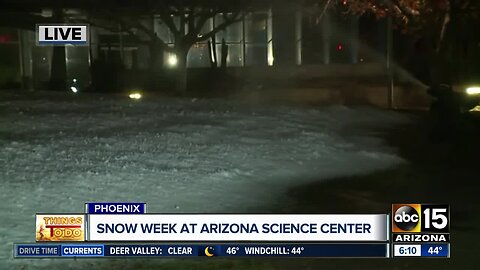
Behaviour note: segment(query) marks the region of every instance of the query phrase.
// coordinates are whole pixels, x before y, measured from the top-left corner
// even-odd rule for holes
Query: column
[[[330,16],[328,12],[325,12],[322,19],[321,23],[322,31],[323,54],[323,64],[330,64],[330,56],[331,36],[331,26],[332,28],[331,20]]]
[[[293,66],[297,64],[298,59],[297,36],[298,38],[297,29],[297,23],[298,19],[296,11],[297,10],[296,5],[288,2],[283,2],[273,6],[272,10],[273,22],[272,22],[274,65],[277,66]]]

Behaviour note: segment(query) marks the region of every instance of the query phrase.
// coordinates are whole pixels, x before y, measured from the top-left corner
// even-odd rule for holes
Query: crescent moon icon
[[[211,247],[206,247],[204,251],[206,256],[208,257],[212,257],[215,255],[213,253],[209,253],[211,252],[209,251]]]

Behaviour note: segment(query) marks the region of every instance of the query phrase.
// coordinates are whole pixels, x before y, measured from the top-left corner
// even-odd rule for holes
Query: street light
[[[131,99],[138,100],[142,98],[142,94],[139,92],[132,92],[129,94],[129,98]]]
[[[469,87],[466,89],[466,93],[469,95],[476,95],[480,94],[480,87],[474,86],[476,87]]]
[[[177,56],[175,54],[171,54],[171,56],[170,54],[167,60],[168,64],[170,67],[174,67],[177,66],[178,62]]]

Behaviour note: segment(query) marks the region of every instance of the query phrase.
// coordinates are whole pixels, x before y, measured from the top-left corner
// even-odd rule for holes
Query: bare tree
[[[257,6],[267,1],[241,0],[229,2],[221,0],[152,0],[148,1],[120,0],[84,0],[80,1],[72,0],[0,0],[0,25],[2,26],[34,30],[37,23],[83,22],[115,32],[120,31],[129,35],[138,42],[149,46],[152,59],[156,59],[155,55],[163,51],[174,53],[177,59],[176,84],[177,91],[184,93],[187,87],[187,77],[186,65],[188,52],[194,44],[210,39],[220,31],[225,30],[228,26],[242,20],[254,4]],[[153,18],[159,18],[168,28],[174,38],[173,46],[171,46],[156,33],[152,25]],[[70,15],[62,14],[63,21],[59,21],[52,17],[44,17],[40,15],[41,11],[46,9],[55,10],[61,12],[69,9],[80,10],[80,15]],[[222,22],[207,31],[203,32],[205,24],[217,16],[222,16]]]
[[[358,15],[362,15],[366,13],[374,14],[377,18],[383,18],[390,17],[395,20],[398,28],[407,33],[415,40],[423,40],[427,49],[432,83],[447,82],[452,75],[452,64],[451,55],[456,55],[456,61],[460,58],[458,54],[451,51],[460,40],[464,42],[470,42],[472,41],[461,37],[468,35],[474,27],[478,27],[480,19],[480,1],[476,0],[340,0],[338,1],[328,0],[318,1],[326,6],[343,6],[347,13]],[[469,46],[466,44],[462,44],[461,47]],[[336,2],[332,5],[331,1]]]
[[[88,12],[88,22],[92,25],[104,28],[113,31],[121,31],[128,34],[138,42],[146,44],[150,47],[151,58],[156,59],[159,52],[169,52],[175,55],[177,62],[176,69],[176,90],[181,93],[185,92],[187,88],[187,56],[190,49],[194,44],[208,40],[215,36],[219,32],[231,25],[242,20],[250,10],[250,6],[246,1],[242,1],[242,5],[231,5],[227,6],[217,3],[213,3],[206,4],[202,2],[194,1],[172,1],[161,2],[159,1],[147,6],[126,9],[123,7],[107,11],[103,10],[99,12],[94,10]],[[152,24],[154,18],[160,19],[163,24],[168,28],[173,37],[173,45],[171,46],[156,33]],[[209,29],[204,26],[216,16],[222,17],[221,23],[215,25]]]

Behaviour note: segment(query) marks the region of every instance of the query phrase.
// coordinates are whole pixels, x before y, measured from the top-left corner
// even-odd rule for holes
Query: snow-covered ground
[[[0,226],[0,268],[30,269],[31,265],[46,269],[53,264],[60,269],[83,269],[91,260],[81,260],[73,264],[68,260],[12,260],[12,247],[14,242],[34,242],[34,215],[38,212],[82,212],[85,201],[142,201],[148,203],[148,211],[173,213],[192,212],[267,212],[278,202],[285,200],[284,191],[288,188],[314,180],[320,181],[334,177],[361,174],[390,167],[402,162],[393,149],[385,145],[378,132],[409,120],[405,115],[366,107],[354,108],[340,106],[313,108],[304,108],[281,106],[256,106],[221,100],[181,100],[154,98],[134,101],[118,97],[108,99],[97,96],[75,99],[66,99],[49,95],[44,97],[13,99],[7,95],[0,95],[0,179],[1,183]],[[124,259],[122,266],[128,265],[129,261]]]

